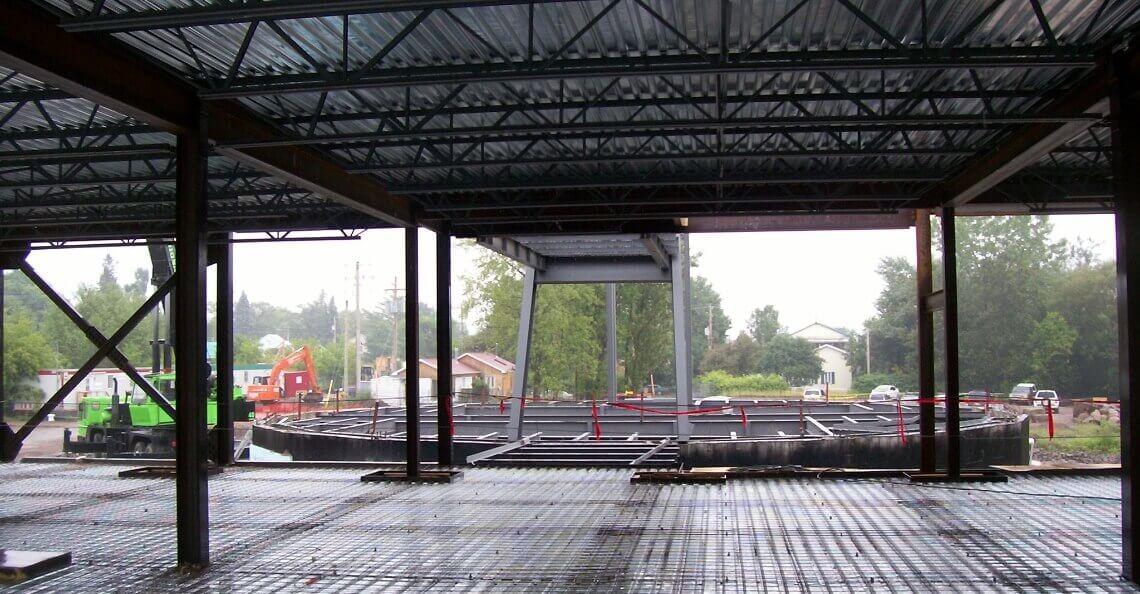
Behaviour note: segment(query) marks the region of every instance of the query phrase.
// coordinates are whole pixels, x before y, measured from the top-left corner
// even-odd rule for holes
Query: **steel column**
[[[526,383],[534,319],[536,294],[538,285],[535,269],[527,267],[523,283],[523,290],[520,315],[515,375],[510,402],[510,416],[508,426],[508,439],[513,442],[522,439],[522,429],[525,405]]]
[[[941,220],[943,266],[944,326],[946,399],[947,475],[959,476],[961,468],[959,377],[958,322],[956,244],[955,216],[953,208],[942,208]]]
[[[405,395],[406,417],[406,474],[408,478],[419,477],[420,451],[420,419],[418,385],[419,381],[419,373],[418,274],[418,227],[413,226],[405,229],[405,334],[406,384]]]
[[[606,296],[606,354],[607,382],[608,392],[605,400],[616,403],[617,379],[617,348],[616,305],[617,297],[616,284],[608,282],[605,286]]]
[[[436,231],[436,249],[437,365],[437,384],[438,398],[437,421],[437,461],[440,466],[451,466],[453,462],[453,443],[452,424],[453,406],[451,288],[451,247],[450,226],[443,222]]]
[[[220,465],[228,465],[234,463],[234,421],[232,404],[234,381],[233,377],[234,357],[233,283],[232,246],[232,233],[226,233],[226,244],[211,246],[217,256],[215,265],[216,281],[216,338],[217,342],[216,359],[217,417],[215,428],[217,440],[217,450],[214,454],[214,461]]]
[[[175,357],[177,362],[176,391],[178,405],[176,409],[176,505],[178,564],[182,567],[200,567],[209,564],[209,548],[207,458],[208,453],[206,413],[206,265],[206,158],[208,147],[204,132],[201,128],[195,133],[178,134],[177,143],[177,167],[176,298],[173,314],[175,322]]]
[[[933,320],[930,310],[926,305],[926,297],[933,293],[930,212],[920,208],[916,212],[916,233],[917,255],[916,281],[917,289],[917,323],[919,394],[920,402],[919,409],[920,449],[921,453],[920,470],[925,473],[935,473],[936,466],[934,429],[934,367]]]
[[[676,404],[678,411],[688,410],[692,404],[691,383],[691,339],[690,316],[691,303],[690,276],[690,254],[687,234],[678,234],[677,254],[673,258],[671,269],[672,304],[676,382]],[[686,441],[691,437],[692,425],[690,418],[686,415],[681,415],[676,418],[678,441]]]
[[[1131,73],[1138,71],[1137,51],[1133,49],[1114,56],[1113,64],[1118,85],[1111,96],[1114,169],[1117,252],[1117,292],[1119,347],[1119,370],[1121,417],[1121,468],[1122,576],[1135,583],[1140,583],[1140,541],[1137,537],[1136,521],[1140,500],[1140,492],[1135,483],[1140,474],[1140,458],[1132,447],[1140,436],[1140,413],[1132,399],[1140,394],[1140,278],[1140,101],[1136,98],[1140,89],[1140,79]]]

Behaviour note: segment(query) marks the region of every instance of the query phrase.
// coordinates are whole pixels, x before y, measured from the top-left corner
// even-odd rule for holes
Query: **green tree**
[[[654,283],[618,284],[617,300],[618,357],[624,362],[624,373],[620,387],[636,391],[648,384],[651,374],[656,384],[672,385],[674,381],[672,326],[669,285]]]
[[[805,339],[794,337],[787,334],[778,334],[769,343],[761,356],[760,367],[762,373],[774,373],[784,377],[790,385],[802,385],[814,383],[818,380],[822,369],[822,361],[816,353],[814,345]]]
[[[1047,303],[1049,310],[1059,312],[1077,335],[1071,350],[1072,375],[1069,386],[1057,386],[1064,394],[1083,397],[1097,395],[1117,396],[1119,390],[1117,319],[1115,284],[1115,266],[1113,262],[1090,264],[1088,258],[1076,262],[1074,267],[1063,275],[1050,295]]]
[[[763,309],[757,308],[753,310],[747,324],[749,333],[759,346],[761,348],[768,344],[777,334],[784,330],[780,324],[778,311],[771,305],[766,305]]]
[[[715,344],[706,352],[705,357],[701,364],[701,368],[707,372],[717,370],[736,376],[743,376],[756,373],[760,369],[762,352],[760,347],[753,338],[744,332],[740,332],[736,339],[726,344]]]
[[[54,357],[52,351],[44,337],[36,331],[30,318],[19,314],[5,315],[3,329],[5,341],[3,356],[4,369],[3,386],[8,400],[15,401],[26,401],[41,402],[43,395],[35,381],[39,370],[51,367]]]
[[[1043,319],[1036,323],[1028,341],[1028,347],[1032,354],[1031,367],[1037,382],[1043,386],[1054,387],[1062,390],[1071,385],[1073,373],[1072,354],[1077,335],[1061,315],[1055,312],[1049,312]]]
[[[254,312],[251,304],[245,291],[242,291],[237,301],[234,306],[234,330],[235,336],[256,337],[255,332]]]
[[[700,365],[704,358],[710,344],[724,344],[728,330],[731,326],[731,321],[723,309],[720,296],[708,280],[700,276],[692,276],[691,281],[691,308],[690,312],[691,346],[693,365],[693,375],[698,375],[704,371]],[[710,311],[711,313],[711,337],[708,332],[710,329]]]

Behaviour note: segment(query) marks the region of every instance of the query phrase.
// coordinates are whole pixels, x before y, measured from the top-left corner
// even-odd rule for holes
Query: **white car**
[[[869,397],[869,401],[874,402],[893,401],[899,399],[899,391],[895,385],[879,385],[872,390]]]
[[[1053,390],[1039,390],[1034,394],[1032,403],[1034,407],[1041,407],[1048,406],[1054,411],[1059,411],[1059,395]]]
[[[825,396],[823,390],[819,388],[805,388],[802,395],[802,400],[807,401],[825,401]]]

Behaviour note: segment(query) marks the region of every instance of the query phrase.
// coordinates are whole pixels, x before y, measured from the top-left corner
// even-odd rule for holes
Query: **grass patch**
[[[1056,429],[1053,440],[1049,440],[1047,426],[1043,423],[1033,423],[1030,428],[1030,435],[1036,439],[1035,447],[1043,451],[1060,452],[1080,452],[1114,454],[1120,454],[1120,428],[1118,424],[1106,423],[1102,424],[1092,423],[1084,423],[1076,424],[1070,427]]]

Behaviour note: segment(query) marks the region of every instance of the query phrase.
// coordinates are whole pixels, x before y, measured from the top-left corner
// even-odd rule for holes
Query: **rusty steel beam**
[[[37,79],[42,82],[149,124],[159,130],[176,134],[188,134],[198,127],[201,106],[196,88],[112,38],[68,33],[59,27],[58,19],[27,1],[0,1],[0,64]],[[265,172],[289,181],[349,207],[397,226],[410,226],[414,219],[413,207],[408,199],[390,194],[378,181],[367,177],[351,175],[339,164],[323,153],[308,147],[284,146],[258,149],[226,149],[221,152]],[[241,139],[257,138],[267,143],[282,136],[273,125],[235,101],[216,101],[209,104],[207,122],[211,140],[221,144]]]

